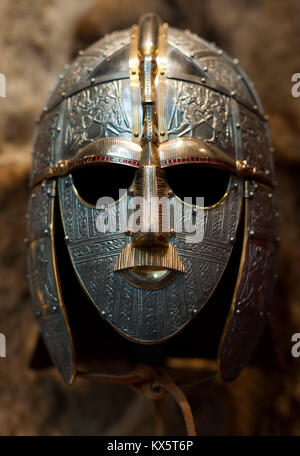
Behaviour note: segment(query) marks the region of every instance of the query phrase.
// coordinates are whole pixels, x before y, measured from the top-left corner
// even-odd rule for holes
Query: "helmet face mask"
[[[244,72],[222,51],[190,33],[169,28],[154,15],[147,15],[132,29],[107,36],[80,55],[62,77],[48,101],[36,131],[31,180],[33,188],[29,204],[28,237],[29,241],[28,256],[31,290],[43,336],[53,361],[67,382],[73,383],[76,373],[76,360],[69,320],[74,302],[67,304],[72,292],[71,281],[85,293],[104,322],[133,345],[142,344],[165,347],[177,338],[182,343],[190,328],[194,335],[211,310],[218,313],[218,306],[212,303],[226,294],[227,302],[219,305],[222,317],[210,315],[209,325],[219,325],[219,373],[225,381],[234,379],[250,356],[264,327],[269,309],[276,267],[277,226],[273,163],[268,127],[258,97]],[[64,255],[72,266],[64,273]],[[64,236],[65,250],[57,240]],[[73,277],[68,285],[70,273]]]

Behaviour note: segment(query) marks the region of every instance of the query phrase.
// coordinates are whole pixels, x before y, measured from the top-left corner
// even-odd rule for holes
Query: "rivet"
[[[253,108],[254,110],[258,110],[258,106],[256,105],[254,105]]]
[[[268,176],[270,174],[270,170],[268,169],[267,168],[265,172]]]
[[[170,228],[170,234],[173,235],[175,234],[174,228]]]
[[[240,309],[237,309],[236,312],[238,314],[240,314]]]
[[[160,74],[163,75],[165,74],[165,71],[161,71]]]
[[[253,191],[250,191],[249,194],[250,197],[253,197],[254,195]]]
[[[273,153],[274,153],[275,149],[272,145],[270,148],[270,152]]]
[[[165,136],[165,132],[163,130],[160,134],[161,136]]]
[[[240,124],[238,122],[236,125],[237,130],[238,129],[240,129]]]
[[[174,194],[173,190],[169,190],[168,193],[168,197],[173,197],[174,195]]]
[[[220,49],[216,52],[220,55],[223,55],[223,51]]]
[[[47,107],[43,107],[43,112],[47,112]]]
[[[249,233],[250,237],[253,237],[255,233],[254,233],[253,229],[252,231],[251,229]]]
[[[270,199],[274,196],[273,195],[272,193],[269,193],[268,196]]]
[[[208,70],[207,66],[204,66],[203,70],[205,71],[203,72],[207,72]]]
[[[233,98],[236,94],[236,92],[235,91],[231,91],[230,94]]]
[[[194,310],[192,311],[195,316],[197,314],[197,310],[196,309],[192,309]]]
[[[65,235],[64,240],[67,245],[70,241],[69,237],[67,236],[66,237]]]
[[[262,311],[260,311],[259,314],[260,316],[264,316],[264,312]]]
[[[29,243],[29,239],[28,238],[24,238],[24,242],[27,246]]]
[[[134,137],[138,137],[139,136],[138,132],[134,132]]]
[[[202,83],[205,83],[207,81],[205,80],[207,79],[203,78],[201,79]]]
[[[57,127],[57,132],[60,132],[61,131],[61,127]]]
[[[101,315],[105,316],[106,315],[106,311],[104,310],[102,310],[101,313]]]
[[[65,98],[66,92],[62,92],[61,95],[63,98],[64,96]]]
[[[234,242],[234,237],[231,236],[229,239],[229,243],[233,244]]]
[[[267,121],[269,119],[269,115],[265,114],[267,115],[264,115],[264,119]]]
[[[25,219],[28,220],[29,218],[29,214],[27,212],[25,215]]]
[[[57,310],[57,306],[52,306],[52,311],[55,313]]]
[[[93,84],[95,83],[95,79],[93,77],[91,80],[92,85]]]
[[[239,64],[239,59],[238,58],[234,58],[233,61],[234,64]]]
[[[83,50],[79,50],[78,54],[80,55],[80,56],[84,54],[84,51]]]
[[[33,194],[31,195],[33,199],[37,196],[36,195],[35,193],[31,193]]]
[[[44,234],[47,235],[48,235],[49,231],[47,228],[44,230]]]

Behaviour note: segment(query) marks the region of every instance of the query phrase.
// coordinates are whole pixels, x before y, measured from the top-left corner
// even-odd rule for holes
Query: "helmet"
[[[68,384],[74,381],[79,352],[85,352],[85,363],[89,362],[91,350],[103,358],[118,351],[135,361],[162,362],[168,356],[204,356],[218,359],[218,371],[223,380],[233,380],[252,354],[267,321],[275,278],[277,246],[277,219],[272,150],[266,118],[253,85],[238,64],[216,46],[187,31],[174,29],[152,14],[147,14],[131,29],[107,35],[79,55],[65,70],[48,100],[36,128],[32,164],[28,224],[28,260],[31,291],[43,338],[54,363]]]

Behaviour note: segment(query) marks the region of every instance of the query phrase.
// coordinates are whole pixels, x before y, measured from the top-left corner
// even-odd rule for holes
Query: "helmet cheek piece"
[[[261,336],[270,312],[272,297],[276,276],[277,253],[278,247],[278,228],[274,190],[262,184],[252,181],[245,181],[245,214],[243,246],[237,281],[230,310],[223,333],[218,355],[220,376],[226,381],[230,381],[236,378],[242,368],[251,356]]]
[[[56,180],[45,180],[32,190],[29,201],[28,234],[28,264],[31,292],[36,316],[40,325],[42,335],[52,360],[56,366],[66,383],[73,384],[76,373],[76,364],[73,343],[66,310],[63,300],[61,286],[58,272],[54,225],[54,218],[56,191]]]

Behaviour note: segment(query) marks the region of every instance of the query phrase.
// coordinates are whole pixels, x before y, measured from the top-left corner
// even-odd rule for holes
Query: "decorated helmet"
[[[84,51],[65,70],[48,100],[36,128],[32,164],[28,224],[28,258],[31,292],[43,339],[54,363],[67,383],[74,382],[78,364],[88,364],[98,357],[103,367],[115,354],[136,361],[162,365],[167,357],[199,357],[218,359],[218,373],[224,381],[233,380],[250,357],[263,331],[269,312],[275,278],[277,245],[277,220],[273,158],[266,116],[252,84],[239,65],[219,48],[190,32],[174,29],[152,14],[147,14],[131,29],[109,34]]]

